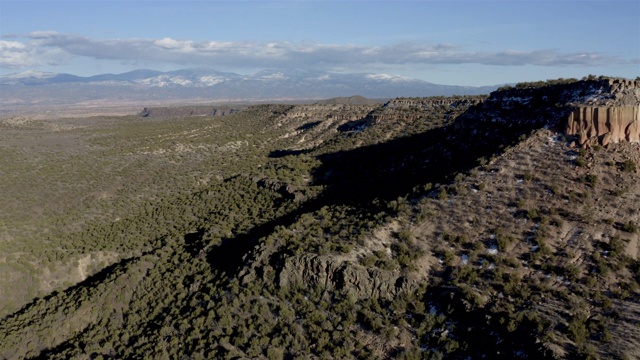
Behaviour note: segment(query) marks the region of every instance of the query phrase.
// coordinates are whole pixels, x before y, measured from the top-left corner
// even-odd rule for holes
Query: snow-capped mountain
[[[396,75],[363,73],[340,73],[301,69],[266,69],[253,74],[243,75],[204,68],[193,68],[164,72],[144,69],[118,74],[102,74],[88,77],[32,71],[0,77],[2,88],[0,95],[0,103],[25,103],[46,102],[58,104],[95,100],[160,101],[164,99],[179,100],[198,99],[242,101],[247,100],[315,99],[357,95],[373,98],[387,98],[407,96],[466,95],[484,94],[494,90],[498,86],[482,87],[471,87],[440,85]]]

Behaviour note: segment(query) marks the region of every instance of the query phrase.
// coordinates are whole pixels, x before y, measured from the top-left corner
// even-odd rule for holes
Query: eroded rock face
[[[389,299],[399,294],[415,290],[419,285],[417,279],[406,276],[397,271],[393,271],[374,268],[367,268],[351,261],[338,259],[334,257],[311,254],[303,254],[290,257],[285,260],[284,265],[277,273],[276,280],[279,286],[284,287],[295,285],[311,288],[318,286],[324,288],[338,291],[342,290],[351,293],[356,299],[373,298],[385,298]]]
[[[566,132],[567,135],[577,135],[579,139],[579,143],[583,145],[591,140],[597,139],[600,144],[605,146],[611,143],[617,143],[623,141],[635,143],[640,142],[640,105],[634,106],[606,107],[586,106],[582,106],[575,109],[569,116],[567,121]]]

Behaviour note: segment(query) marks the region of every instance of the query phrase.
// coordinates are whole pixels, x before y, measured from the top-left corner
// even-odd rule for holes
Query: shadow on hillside
[[[282,216],[254,227],[246,233],[238,234],[233,237],[221,239],[221,243],[215,247],[215,251],[209,251],[207,254],[207,260],[211,267],[226,274],[231,277],[236,275],[239,269],[243,267],[259,239],[265,237],[274,232],[275,228],[279,226],[288,226],[294,223],[300,215],[318,210],[326,204],[319,199],[313,199],[306,202],[294,211],[288,213]],[[199,241],[203,238],[191,238],[191,241]]]
[[[477,154],[462,152],[458,145],[448,140],[452,135],[448,128],[437,128],[421,134],[395,139],[384,143],[317,156],[322,164],[314,173],[314,184],[327,186],[322,196],[330,203],[367,203],[377,198],[381,200],[390,200],[407,194],[415,187],[430,183],[445,182],[453,173],[467,169],[476,164]]]
[[[326,204],[345,203],[365,205],[375,199],[390,200],[409,194],[415,189],[418,195],[425,184],[450,183],[457,173],[464,173],[479,165],[481,158],[488,159],[504,150],[504,146],[516,144],[522,132],[510,128],[504,131],[492,129],[489,136],[477,135],[484,132],[456,132],[451,125],[437,128],[415,135],[399,138],[383,143],[316,156],[323,164],[313,172],[313,184],[327,186],[322,196]]]
[[[208,261],[214,267],[231,275],[245,264],[246,257],[252,250],[258,239],[272,233],[277,226],[291,226],[301,214],[315,211],[325,206],[348,204],[364,209],[373,207],[373,200],[389,201],[411,193],[420,195],[426,184],[449,183],[457,173],[468,171],[479,164],[479,159],[483,157],[487,159],[502,151],[504,146],[516,143],[522,132],[509,128],[505,131],[491,129],[489,137],[477,136],[478,132],[455,132],[452,126],[432,129],[420,134],[399,138],[383,143],[316,156],[323,164],[313,172],[312,184],[325,186],[323,193],[317,198],[308,200],[292,212],[255,227],[247,233],[223,240],[221,245],[208,254]],[[276,150],[269,155],[273,158],[312,153],[308,150]]]
[[[306,123],[296,128],[296,130],[300,131],[301,130],[309,130],[313,128],[322,123],[321,121],[316,121],[314,122]]]
[[[32,300],[17,311],[2,318],[0,318],[0,322],[12,317],[16,317],[24,314],[28,312],[33,308],[38,306],[42,301],[49,302],[54,301],[54,299],[64,297],[70,297],[77,293],[78,290],[82,288],[93,288],[102,283],[106,282],[110,279],[112,280],[124,273],[126,268],[140,259],[140,257],[148,254],[152,254],[154,250],[148,252],[144,252],[141,256],[136,256],[122,259],[101,269],[97,272],[89,276],[85,279],[61,291],[54,290],[53,292],[41,298],[37,297]]]

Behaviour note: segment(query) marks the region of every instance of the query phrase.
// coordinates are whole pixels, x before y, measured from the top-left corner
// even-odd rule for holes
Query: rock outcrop
[[[578,135],[578,142],[583,145],[596,138],[600,144],[605,146],[611,143],[617,143],[623,141],[635,143],[640,142],[640,105],[635,106],[606,107],[588,106],[581,106],[575,109],[568,117],[566,129],[566,135]]]
[[[358,299],[375,298],[382,298],[391,299],[399,294],[414,291],[419,285],[417,279],[404,275],[399,271],[393,271],[374,268],[368,268],[348,260],[342,260],[336,257],[315,255],[316,254],[303,254],[285,258],[284,265],[277,271],[276,280],[279,286],[285,287],[294,285],[311,288],[318,286],[327,289],[348,292]]]
[[[571,136],[577,136],[579,145],[588,145],[598,143],[605,145],[622,141],[640,142],[640,81],[614,78],[600,78],[577,81],[553,81],[545,83],[519,84],[514,88],[504,88],[494,92],[484,101],[471,108],[455,120],[455,130],[472,130],[497,124],[523,130],[537,128],[544,126],[553,127]]]
[[[407,98],[397,98],[389,101],[379,108],[368,114],[365,120],[367,126],[379,123],[385,121],[414,121],[419,119],[425,117],[425,113],[428,113],[434,110],[445,110],[451,115],[457,115],[468,109],[470,106],[478,104],[484,100],[485,96],[471,96],[469,97],[445,97]]]
[[[340,131],[347,132],[353,131],[358,132],[373,125],[385,122],[399,123],[400,122],[409,123],[423,119],[430,120],[430,114],[446,114],[443,120],[440,116],[432,120],[448,122],[467,110],[472,106],[480,103],[487,97],[482,95],[476,96],[454,97],[435,97],[413,98],[395,98],[376,108],[371,111],[365,116],[358,119],[348,119],[352,121],[339,128]]]
[[[213,108],[209,106],[179,106],[177,107],[146,107],[138,114],[143,117],[159,117],[182,116],[225,116],[241,111],[239,109],[228,107],[221,107]]]
[[[331,104],[327,105],[317,104],[311,105],[303,105],[295,107],[285,113],[285,121],[294,120],[321,120],[344,121],[354,121],[360,119],[373,109],[375,105],[335,105]]]
[[[323,100],[316,102],[316,104],[323,105],[355,105],[360,106],[365,105],[369,105],[369,106],[378,104],[382,102],[377,100],[370,99],[360,96],[353,96],[349,97],[340,97]]]

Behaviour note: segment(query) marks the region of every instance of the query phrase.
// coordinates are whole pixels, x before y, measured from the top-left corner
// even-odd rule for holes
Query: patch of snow
[[[172,77],[170,80],[172,83],[181,85],[186,86],[192,85],[193,83],[192,81],[183,77],[179,76],[175,77]]]
[[[220,83],[225,81],[226,80],[224,77],[212,76],[204,76],[199,78],[200,83],[201,83],[206,86],[213,86]]]
[[[57,76],[57,74],[48,72],[37,71],[33,70],[28,70],[30,71],[26,71],[14,74],[10,74],[5,76],[2,76],[2,78],[9,79],[19,79],[30,78],[45,79],[52,78]]]
[[[399,81],[406,81],[411,79],[404,77],[395,75],[383,74],[369,74],[365,76],[367,77],[365,78],[372,80],[381,80],[394,81],[392,82]]]
[[[103,85],[112,86],[116,86],[131,85],[131,83],[127,81],[109,80],[105,80],[107,81],[99,81],[91,82],[92,84]]]
[[[272,80],[284,80],[288,78],[285,75],[285,74],[278,72],[279,73],[275,73],[267,75],[262,76],[257,79],[260,80],[267,81]]]

